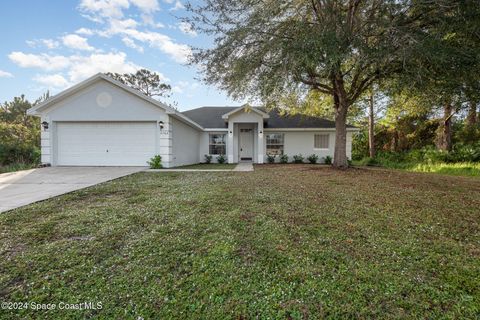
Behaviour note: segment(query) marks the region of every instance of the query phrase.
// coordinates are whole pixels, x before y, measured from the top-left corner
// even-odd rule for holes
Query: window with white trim
[[[226,134],[220,134],[217,133],[213,134],[209,134],[209,154],[212,155],[225,155],[226,153]]]
[[[328,149],[329,147],[329,134],[315,134],[314,137],[314,149]]]
[[[270,134],[266,134],[266,154],[269,155],[283,155],[284,151],[284,134],[282,133],[268,133]]]

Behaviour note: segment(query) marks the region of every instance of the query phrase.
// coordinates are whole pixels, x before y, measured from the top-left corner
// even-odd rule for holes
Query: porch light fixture
[[[159,121],[159,125],[160,129],[163,129],[164,127],[164,122],[163,121]]]
[[[49,126],[49,123],[47,121],[43,121],[41,124],[44,130],[47,130]]]
[[[263,136],[263,131],[259,131],[259,137],[262,138]]]

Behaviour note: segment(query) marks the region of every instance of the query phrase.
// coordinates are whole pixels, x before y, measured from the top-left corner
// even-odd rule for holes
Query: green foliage
[[[148,163],[151,169],[159,169],[163,168],[162,161],[162,157],[160,155],[156,155],[150,159],[147,163]]]
[[[33,105],[23,96],[13,98],[13,101],[3,103],[0,107],[0,167],[5,166],[12,168],[33,167],[39,164],[40,160],[40,120],[36,117],[26,115],[26,111]],[[37,100],[34,104],[38,103],[49,97],[48,93],[41,98]]]
[[[276,155],[269,155],[271,154],[267,155],[267,162],[270,163],[270,164],[275,162]]]
[[[166,97],[170,96],[171,90],[171,86],[162,82],[162,77],[158,73],[145,69],[141,69],[134,73],[127,73],[123,74],[113,73],[108,72],[106,75],[145,94],[145,95],[153,97],[157,96],[162,97]]]
[[[211,163],[213,157],[211,155],[205,154],[204,157],[204,163],[209,164]]]
[[[221,164],[225,163],[227,159],[225,155],[218,155],[216,159],[219,164]]]
[[[297,154],[299,155],[294,155],[293,157],[293,161],[291,162],[298,164],[303,163],[304,159],[303,155],[301,154]]]
[[[317,163],[319,158],[318,155],[314,154],[312,154],[308,156],[307,159],[310,162],[308,163],[315,164]]]
[[[324,157],[324,164],[331,165],[332,163],[332,157],[327,155],[327,156]]]
[[[289,163],[288,162],[289,158],[288,155],[284,154],[279,157],[279,162],[283,164]]]

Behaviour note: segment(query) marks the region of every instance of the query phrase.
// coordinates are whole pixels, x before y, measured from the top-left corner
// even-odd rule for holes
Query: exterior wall
[[[170,126],[170,118],[165,111],[110,83],[102,79],[88,87],[56,103],[42,112],[41,122],[45,121],[49,123],[49,129],[41,129],[41,148],[42,152],[41,163],[56,165],[56,123],[62,121],[97,121],[101,122],[120,121],[154,121],[158,124],[160,121],[164,122],[164,129],[159,128],[156,138],[158,142],[157,152],[162,156],[162,162],[166,168],[171,166],[172,159],[172,134]]]
[[[173,148],[172,157],[173,157],[172,162],[173,166],[179,166],[191,164],[195,164],[200,162],[199,154],[200,148],[200,142],[201,132],[175,119],[171,118],[172,134],[172,144]]]
[[[269,130],[265,132],[265,134],[272,133],[284,133],[284,154],[289,155],[289,162],[293,161],[293,155],[303,154],[306,163],[307,162],[306,158],[312,154],[316,154],[319,158],[319,162],[323,162],[323,158],[329,156],[333,158],[335,145],[335,131],[325,131],[321,130],[315,131],[285,131],[279,130]],[[314,149],[314,134],[329,134],[329,149]],[[347,132],[347,145],[346,147],[348,159],[351,159],[352,145],[352,132]],[[266,140],[265,138],[264,149],[266,154]],[[278,156],[276,161],[279,161]]]

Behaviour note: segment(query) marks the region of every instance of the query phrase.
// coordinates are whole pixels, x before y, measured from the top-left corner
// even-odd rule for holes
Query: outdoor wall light
[[[159,121],[159,125],[160,129],[163,129],[164,127],[164,122],[163,121]]]
[[[49,123],[45,121],[44,120],[41,124],[44,130],[47,130],[49,126]]]

